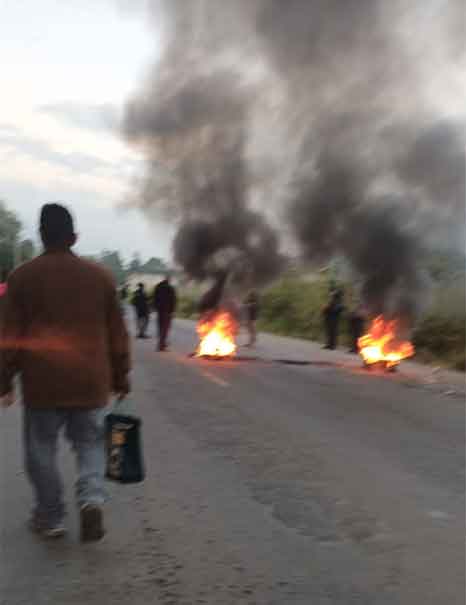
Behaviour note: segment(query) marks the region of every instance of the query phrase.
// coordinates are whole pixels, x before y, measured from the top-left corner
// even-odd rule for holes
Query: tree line
[[[167,271],[168,267],[162,259],[156,257],[152,257],[148,260],[143,262],[139,254],[135,253],[129,263],[125,263],[118,251],[108,250],[103,250],[100,254],[93,256],[87,256],[88,259],[98,262],[111,271],[118,284],[123,284],[131,274],[138,273],[145,274],[158,275]]]
[[[0,276],[11,271],[14,267],[35,257],[40,251],[31,239],[22,237],[23,225],[15,212],[7,207],[5,202],[0,199]],[[167,271],[168,267],[162,259],[155,257],[143,262],[139,254],[135,253],[130,261],[126,264],[119,251],[112,250],[104,250],[98,254],[85,257],[103,265],[110,270],[118,284],[122,284],[132,273],[159,274]]]
[[[0,270],[1,274],[10,272],[16,265],[31,259],[36,255],[36,248],[32,240],[21,236],[22,229],[22,225],[19,219],[15,213],[7,208],[4,202],[0,199]]]

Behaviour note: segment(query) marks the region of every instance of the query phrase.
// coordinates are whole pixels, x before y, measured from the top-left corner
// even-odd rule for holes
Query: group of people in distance
[[[176,291],[171,282],[170,276],[167,272],[164,279],[155,287],[152,297],[148,295],[143,283],[139,283],[136,290],[132,295],[129,301],[134,308],[136,316],[137,332],[137,338],[147,338],[147,330],[151,311],[154,310],[157,314],[158,342],[157,351],[165,351],[167,348],[167,340],[172,320],[173,315],[176,309],[177,301]],[[128,296],[128,290],[127,286],[123,286],[119,293],[123,303],[127,302]]]
[[[137,338],[142,339],[148,338],[147,331],[149,324],[151,311],[155,311],[157,315],[158,345],[157,351],[167,351],[168,341],[168,336],[177,304],[177,293],[171,282],[170,276],[167,272],[164,279],[155,287],[152,296],[148,294],[143,283],[139,283],[134,293],[130,294],[125,284],[120,290],[120,296],[122,303],[129,303],[134,307],[137,331]],[[259,300],[256,290],[251,290],[247,295],[243,303],[245,325],[248,335],[248,341],[247,346],[255,346],[257,339],[256,323],[259,310]]]
[[[175,289],[171,283],[168,272],[164,279],[156,286],[152,295],[148,294],[143,283],[139,283],[134,293],[130,297],[127,286],[123,286],[119,292],[123,303],[129,301],[134,308],[136,317],[137,337],[142,339],[147,338],[147,330],[149,323],[151,311],[155,311],[157,315],[158,341],[157,351],[163,351],[167,350],[167,340],[173,316],[176,310],[177,298]],[[331,350],[337,349],[340,320],[345,313],[344,294],[342,289],[335,288],[330,291],[330,298],[322,311],[325,333],[325,343],[324,348]],[[256,290],[251,290],[247,295],[242,304],[242,315],[248,335],[248,341],[247,346],[255,346],[257,339],[256,323],[259,311],[259,298]],[[350,342],[349,353],[358,353],[358,339],[363,335],[366,314],[362,304],[356,304],[348,315]]]

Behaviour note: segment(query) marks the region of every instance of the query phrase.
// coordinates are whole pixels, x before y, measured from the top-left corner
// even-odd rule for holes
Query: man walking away
[[[331,295],[330,301],[324,308],[323,312],[326,334],[326,344],[324,348],[334,350],[337,345],[339,320],[340,316],[344,309],[342,301],[343,299],[343,292],[340,290],[335,290]]]
[[[149,307],[148,298],[146,293],[144,283],[139,283],[136,291],[133,297],[132,303],[135,308],[138,334],[137,338],[147,338],[146,332],[149,321]]]
[[[52,538],[64,535],[65,508],[62,481],[57,466],[57,443],[59,432],[63,429],[76,454],[77,467],[76,498],[80,513],[81,541],[97,541],[104,536],[102,505],[106,498],[104,487],[105,456],[104,429],[105,408],[112,392],[121,398],[129,392],[129,358],[128,339],[113,279],[102,267],[76,256],[71,250],[76,241],[72,217],[66,208],[57,204],[47,204],[42,209],[40,219],[40,233],[45,250],[42,255],[20,266],[9,276],[0,349],[0,403],[5,407],[14,403],[13,381],[16,374],[21,379],[24,411],[24,445],[26,470],[35,495],[35,506],[29,527],[44,537]]]
[[[153,297],[153,307],[157,313],[158,331],[159,340],[158,345],[158,351],[165,351],[167,347],[167,338],[171,323],[173,314],[175,312],[177,301],[176,292],[170,281],[170,275],[166,274],[165,279],[162,281],[155,287]]]

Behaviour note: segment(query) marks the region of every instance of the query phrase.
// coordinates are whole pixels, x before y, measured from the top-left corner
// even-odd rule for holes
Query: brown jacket
[[[21,266],[10,275],[0,335],[0,397],[11,390],[13,377],[18,373],[21,378],[24,405],[39,408],[70,407],[95,408],[106,406],[111,392],[120,392],[128,389],[129,355],[128,337],[122,316],[113,279],[104,269],[69,252],[48,252]]]

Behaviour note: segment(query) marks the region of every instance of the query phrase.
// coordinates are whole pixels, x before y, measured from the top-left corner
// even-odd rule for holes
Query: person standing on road
[[[14,402],[14,379],[17,374],[21,381],[24,412],[24,446],[26,471],[35,493],[35,506],[29,528],[47,539],[64,535],[65,506],[62,481],[57,466],[57,439],[62,428],[76,453],[78,477],[76,484],[76,498],[80,513],[81,540],[85,542],[99,540],[104,534],[102,506],[106,499],[104,484],[105,460],[104,426],[105,408],[112,392],[122,399],[130,390],[128,377],[130,366],[128,336],[122,316],[115,284],[111,276],[100,266],[76,256],[71,249],[76,241],[72,216],[66,208],[57,204],[46,204],[40,212],[40,233],[45,251],[40,256],[16,269],[9,277],[4,319],[0,335],[0,402],[5,408]]]
[[[165,351],[167,348],[167,339],[171,324],[173,314],[176,308],[177,300],[175,288],[170,284],[170,275],[167,273],[164,279],[155,287],[153,295],[153,309],[157,312],[158,334],[158,351]]]
[[[337,347],[339,319],[344,309],[342,301],[343,299],[343,292],[338,289],[333,291],[329,302],[323,309],[323,313],[326,335],[326,344],[324,348],[333,350]]]
[[[137,338],[147,338],[146,331],[148,326],[150,310],[147,294],[146,293],[144,283],[139,283],[136,291],[133,296],[132,303],[135,309],[136,314],[137,328],[138,331]]]
[[[353,309],[349,315],[349,327],[350,331],[351,343],[349,353],[358,353],[359,349],[358,342],[360,337],[363,336],[365,322],[367,315],[364,305],[360,303],[355,305]]]
[[[126,284],[123,284],[120,289],[120,298],[123,303],[124,303],[127,301],[128,295],[128,288]]]
[[[255,346],[257,338],[256,323],[258,317],[259,309],[259,299],[257,293],[252,289],[247,296],[244,302],[246,313],[246,325],[249,336],[249,341],[247,345],[249,347]]]
[[[126,315],[126,307],[128,299],[128,286],[125,284],[123,284],[120,289],[119,292],[120,303],[123,315]]]

